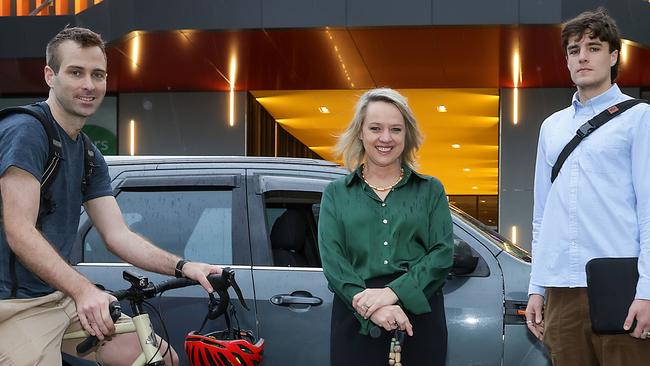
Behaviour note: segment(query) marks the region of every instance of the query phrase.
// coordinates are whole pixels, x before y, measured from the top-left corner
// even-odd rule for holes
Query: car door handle
[[[275,295],[269,300],[274,304],[280,306],[303,305],[317,306],[323,303],[322,299],[314,296],[310,293],[306,291],[296,291],[289,294],[281,294]]]

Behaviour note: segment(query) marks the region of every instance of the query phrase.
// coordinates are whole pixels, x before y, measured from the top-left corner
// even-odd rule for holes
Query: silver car
[[[329,365],[330,317],[333,294],[329,291],[320,264],[317,242],[317,225],[321,192],[329,182],[346,174],[345,170],[333,163],[310,159],[234,157],[107,157],[114,193],[129,227],[161,247],[182,257],[230,266],[236,270],[237,280],[252,310],[247,311],[236,302],[238,325],[266,339],[264,361],[265,366],[304,365]],[[526,329],[523,312],[526,306],[530,263],[530,254],[452,206],[455,248],[454,267],[444,288],[445,304],[449,335],[447,365],[550,365],[542,346]],[[102,240],[83,211],[75,251],[76,268],[93,281],[113,290],[126,287],[121,274],[128,266],[105,249]],[[184,365],[183,340],[189,331],[198,329],[207,311],[207,298],[202,289],[197,286],[169,292],[152,302],[160,311],[171,342],[181,355]],[[224,328],[223,319],[208,323],[211,329]],[[153,281],[161,281],[162,276],[141,271]],[[160,334],[165,335],[156,316],[152,316]]]

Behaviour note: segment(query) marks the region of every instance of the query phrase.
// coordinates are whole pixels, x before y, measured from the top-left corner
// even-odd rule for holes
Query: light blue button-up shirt
[[[646,104],[637,105],[608,122],[582,141],[566,160],[555,182],[551,184],[551,171],[561,151],[582,124],[610,106],[630,98],[614,84],[609,90],[583,104],[574,93],[571,106],[553,114],[542,123],[539,137],[535,173],[532,253],[533,257],[529,293],[545,294],[545,287],[586,287],[585,265],[590,259],[600,257],[639,257],[639,280],[636,291],[636,299],[650,299],[650,107]]]

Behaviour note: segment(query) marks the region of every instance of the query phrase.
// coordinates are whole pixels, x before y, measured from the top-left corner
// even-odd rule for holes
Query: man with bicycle
[[[72,329],[84,329],[101,340],[99,347],[84,357],[112,365],[131,364],[141,351],[135,333],[113,336],[114,324],[108,312],[108,305],[114,298],[96,287],[70,265],[72,249],[79,222],[79,209],[82,204],[110,250],[127,262],[149,271],[186,277],[197,281],[210,293],[213,289],[205,277],[210,273],[221,273],[220,267],[203,263],[188,262],[155,246],[129,229],[113,196],[106,164],[98,149],[92,146],[89,154],[93,159],[91,173],[87,175],[84,146],[80,132],[89,117],[96,112],[106,92],[107,62],[103,39],[97,34],[85,28],[65,28],[47,44],[44,78],[50,89],[48,99],[39,105],[58,133],[63,155],[48,192],[54,202],[48,210],[44,210],[41,188],[48,159],[48,136],[36,118],[26,114],[13,114],[0,121],[0,192],[2,200],[2,227],[0,237],[0,365],[60,365],[62,345],[64,351],[75,355],[74,344],[61,343],[63,334]],[[176,352],[169,352],[166,362],[178,364]]]

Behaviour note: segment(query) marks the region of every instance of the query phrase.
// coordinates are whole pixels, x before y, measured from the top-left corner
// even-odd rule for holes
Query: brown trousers
[[[617,335],[600,335],[592,332],[589,312],[589,308],[586,288],[547,288],[544,319],[545,325],[544,344],[549,352],[554,366],[633,366],[650,365],[650,340],[642,340],[634,338],[627,334]]]

